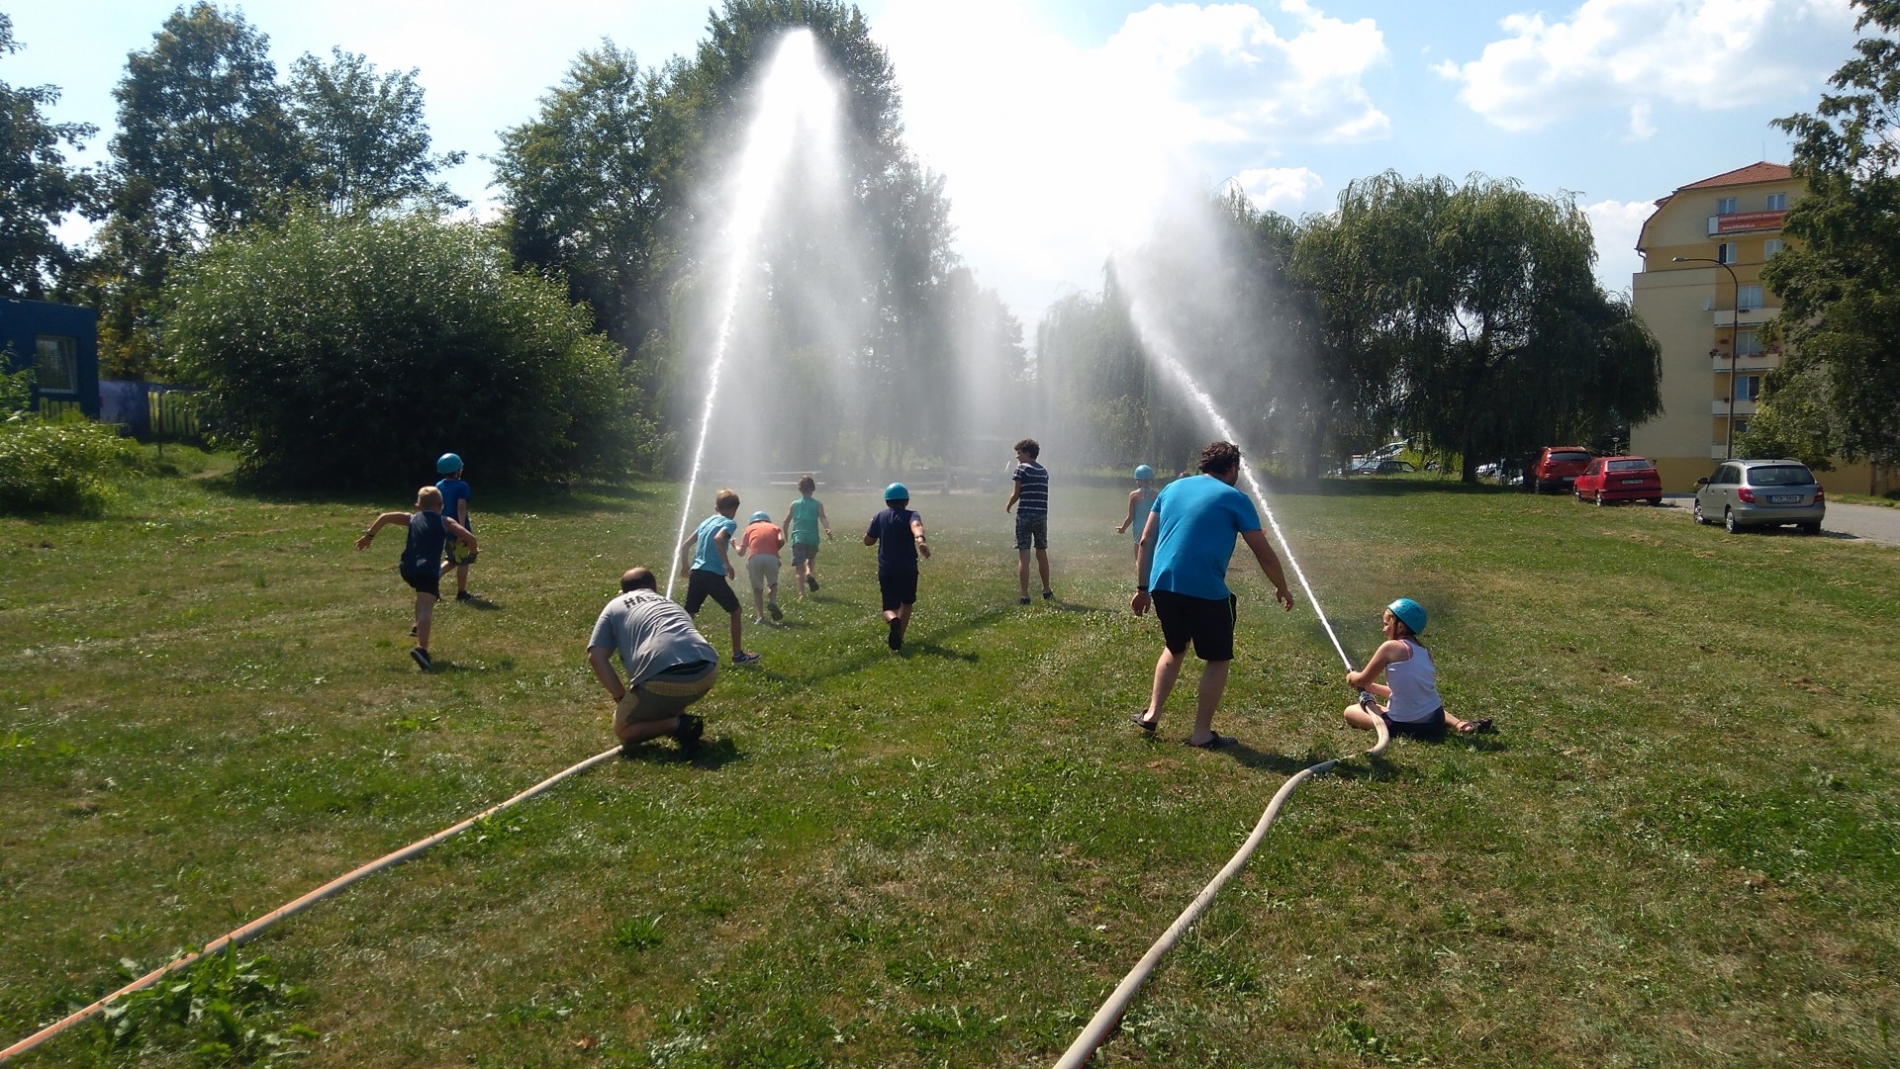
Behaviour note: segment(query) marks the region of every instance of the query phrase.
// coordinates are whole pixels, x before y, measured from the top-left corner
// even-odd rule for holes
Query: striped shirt
[[[1035,516],[1046,515],[1048,510],[1048,472],[1039,462],[1033,460],[1019,465],[1012,476],[1019,487],[1017,509],[1019,515]]]

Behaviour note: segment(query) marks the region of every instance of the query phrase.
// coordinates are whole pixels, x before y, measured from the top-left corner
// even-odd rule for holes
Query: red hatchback
[[[1572,488],[1576,479],[1585,469],[1592,458],[1587,449],[1577,446],[1555,446],[1544,448],[1534,462],[1526,479],[1535,493],[1553,493]]]
[[[1583,473],[1576,477],[1573,489],[1578,501],[1593,500],[1598,505],[1621,500],[1647,500],[1653,507],[1662,505],[1662,492],[1659,474],[1651,462],[1642,456],[1597,457],[1590,460]]]

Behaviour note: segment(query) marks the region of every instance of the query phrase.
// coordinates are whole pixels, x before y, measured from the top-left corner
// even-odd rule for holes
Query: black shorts
[[[1389,734],[1429,739],[1436,739],[1444,736],[1448,727],[1443,708],[1439,707],[1420,721],[1396,721],[1386,714],[1380,714],[1388,729]]]
[[[440,594],[439,582],[441,573],[439,565],[431,563],[418,567],[412,567],[406,559],[399,567],[399,573],[404,581],[419,593],[426,593],[439,598]]]
[[[917,593],[918,573],[914,571],[897,573],[879,573],[879,582],[883,611],[896,611],[906,605],[914,605]]]
[[[723,574],[694,569],[690,572],[685,607],[689,615],[696,615],[708,597],[729,613],[739,611],[740,601]]]
[[[1233,657],[1233,639],[1237,613],[1237,598],[1231,594],[1225,600],[1205,599],[1168,591],[1156,590],[1149,596],[1161,624],[1167,649],[1177,656],[1183,655],[1192,640],[1196,655],[1205,661],[1230,661]]]

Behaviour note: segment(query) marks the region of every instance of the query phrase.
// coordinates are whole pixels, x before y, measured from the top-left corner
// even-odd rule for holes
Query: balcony
[[[1786,213],[1784,210],[1711,215],[1707,220],[1707,236],[1712,237],[1751,232],[1781,230]]]
[[[1711,312],[1711,326],[1718,329],[1727,328],[1737,323],[1741,326],[1760,326],[1773,320],[1779,313],[1779,307],[1767,308],[1741,309],[1739,314],[1727,309],[1716,309]]]
[[[1764,352],[1756,354],[1745,354],[1735,360],[1733,370],[1743,373],[1758,372],[1765,372],[1781,366],[1781,354],[1776,352]],[[1725,354],[1711,357],[1712,371],[1716,373],[1728,373],[1731,369],[1730,358]]]
[[[1738,417],[1746,417],[1752,415],[1756,408],[1756,401],[1748,399],[1737,398],[1734,403],[1734,415]],[[1712,415],[1718,417],[1724,417],[1729,415],[1729,401],[1725,398],[1717,398],[1712,401]]]

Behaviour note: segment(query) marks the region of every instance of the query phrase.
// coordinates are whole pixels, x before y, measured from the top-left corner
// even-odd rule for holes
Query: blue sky
[[[1604,285],[1621,290],[1640,263],[1630,247],[1651,202],[1681,185],[1764,158],[1786,162],[1787,140],[1767,124],[1772,118],[1808,108],[1855,41],[1848,0],[1575,0],[1541,8],[1525,1],[1269,0],[1231,4],[872,0],[860,4],[897,65],[911,146],[947,178],[961,250],[985,283],[999,288],[1031,330],[1046,303],[1075,288],[1094,290],[1108,250],[1140,239],[1155,204],[1172,192],[1236,181],[1262,206],[1294,215],[1327,209],[1347,181],[1378,172],[1512,177],[1538,193],[1575,192],[1596,223]],[[497,130],[524,121],[578,51],[608,37],[652,63],[692,49],[705,27],[705,6],[640,0],[539,0],[535,5],[493,1],[253,0],[241,9],[269,38],[281,69],[299,54],[343,46],[387,69],[419,68],[437,148],[469,152],[450,182],[483,210]],[[12,84],[57,84],[65,95],[53,115],[102,127],[86,159],[99,159],[112,129],[114,87],[128,52],[143,48],[175,5],[137,0],[69,0],[8,9],[24,52],[0,59],[0,78]]]

